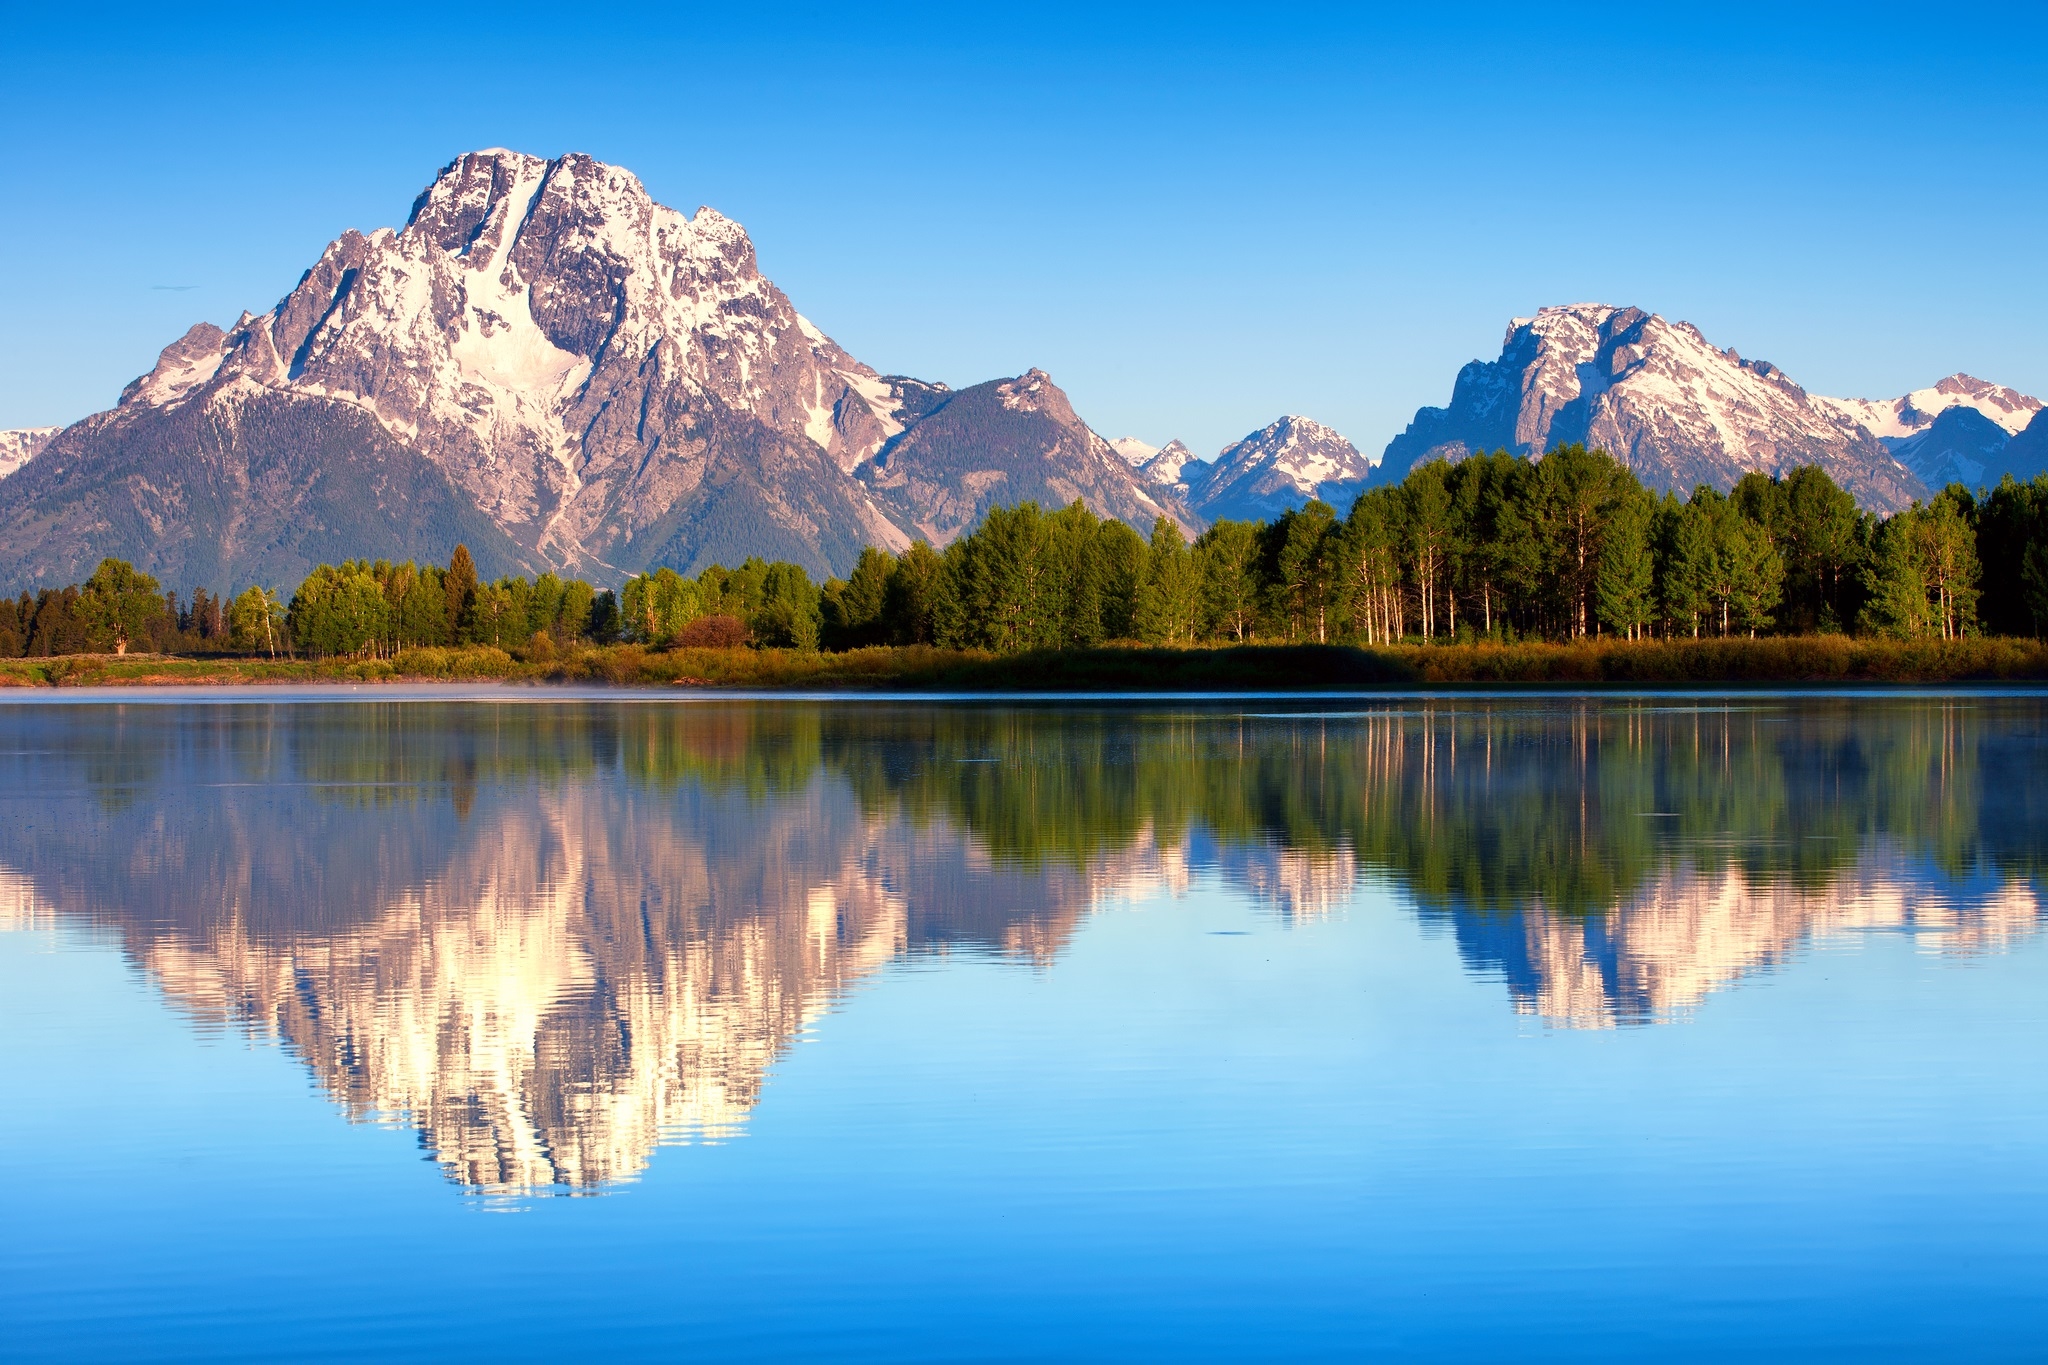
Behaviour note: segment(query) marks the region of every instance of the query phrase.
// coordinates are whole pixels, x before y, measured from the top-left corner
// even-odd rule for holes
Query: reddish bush
[[[678,647],[727,649],[737,647],[747,642],[748,631],[743,622],[730,615],[709,615],[690,621],[676,637],[675,643]]]

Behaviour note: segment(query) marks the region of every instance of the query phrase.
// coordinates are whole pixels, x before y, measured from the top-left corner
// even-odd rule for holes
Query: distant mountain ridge
[[[1227,446],[1215,459],[1188,477],[1189,500],[1206,519],[1271,520],[1317,496],[1347,512],[1350,499],[1369,480],[1374,466],[1349,440],[1325,425],[1300,415],[1287,415]]]
[[[2041,400],[2001,385],[1993,384],[1960,372],[1938,381],[1935,385],[1889,400],[1839,399],[1816,396],[1815,401],[1836,411],[1890,444],[1909,439],[1929,427],[1942,413],[1960,408],[1977,412],[2009,435],[2017,435],[2044,408]]]
[[[1418,461],[1500,448],[1537,456],[1561,443],[1579,442],[1609,450],[1651,487],[1687,493],[1698,483],[1728,489],[1751,469],[1779,475],[1800,464],[1817,464],[1866,506],[1895,511],[1929,491],[1872,432],[1826,401],[1816,400],[1775,366],[1714,347],[1696,327],[1639,310],[1600,303],[1550,307],[1510,323],[1497,361],[1473,361],[1459,372],[1448,407],[1425,407],[1387,447],[1375,477],[1379,482],[1396,482]]]

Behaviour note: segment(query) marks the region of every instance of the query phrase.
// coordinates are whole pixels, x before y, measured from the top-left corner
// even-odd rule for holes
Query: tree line
[[[1801,467],[1780,478],[1751,472],[1728,494],[1702,485],[1688,498],[1652,495],[1627,467],[1604,452],[1570,444],[1532,461],[1503,452],[1419,465],[1400,483],[1364,492],[1345,516],[1318,500],[1268,523],[1220,521],[1189,543],[1171,520],[1159,518],[1147,542],[1119,522],[1098,520],[1079,503],[1050,513],[1033,504],[993,509],[976,529],[939,553],[917,543],[899,558],[868,548],[848,579],[822,586],[825,644],[917,643],[1011,651],[1086,646],[1120,638],[1156,643],[1311,641],[1373,645],[1420,641],[1683,637],[1851,632],[1915,638],[2048,632],[2048,475],[1975,493],[1959,484],[1888,518],[1865,512],[1820,467]]]
[[[750,558],[734,570],[716,564],[690,579],[665,566],[632,578],[617,592],[553,574],[482,581],[465,546],[443,565],[358,561],[316,567],[290,596],[255,585],[230,598],[195,588],[185,601],[122,561],[106,559],[87,582],[0,604],[0,655],[147,651],[381,657],[416,646],[559,647],[577,643],[828,648],[923,644],[1011,653],[1131,640],[1158,644],[1572,639],[1601,635],[1631,639],[1846,632],[1913,638],[2048,634],[2048,475],[1974,492],[1959,484],[1888,518],[1865,512],[1818,466],[1778,477],[1749,473],[1727,495],[1703,485],[1688,498],[1654,494],[1606,452],[1568,444],[1535,461],[1501,452],[1416,466],[1400,483],[1363,492],[1345,515],[1316,500],[1269,523],[1218,521],[1191,542],[1164,516],[1147,538],[1076,503],[1050,512],[1032,502],[990,509],[976,529],[939,551],[918,540],[899,555],[867,546],[847,578],[815,583],[801,565]]]

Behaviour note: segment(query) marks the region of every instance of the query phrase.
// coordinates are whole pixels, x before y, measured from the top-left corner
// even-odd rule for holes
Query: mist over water
[[[456,1342],[522,1355],[565,1349],[902,1357],[1356,1353],[1724,1354],[1741,1349],[2022,1354],[2048,1316],[2048,1045],[2042,889],[2048,850],[2048,698],[1755,696],[1736,699],[1522,697],[1233,703],[397,702],[0,706],[0,1086],[15,1097],[17,1154],[43,1177],[7,1195],[0,1307],[27,1354],[432,1354]]]

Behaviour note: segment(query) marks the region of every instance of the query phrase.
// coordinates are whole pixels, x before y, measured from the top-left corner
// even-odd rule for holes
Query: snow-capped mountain
[[[1161,449],[1132,436],[1124,436],[1108,440],[1110,447],[1134,469],[1141,469]]]
[[[1686,493],[1700,483],[1728,489],[1748,470],[1780,473],[1802,464],[1818,464],[1866,506],[1894,511],[1928,491],[1871,432],[1833,406],[1812,397],[1774,366],[1714,347],[1695,327],[1632,308],[1579,304],[1549,308],[1510,323],[1498,361],[1473,361],[1459,372],[1448,407],[1421,409],[1409,427],[1388,445],[1375,478],[1396,482],[1418,461],[1500,448],[1531,456],[1572,441],[1606,449],[1629,465],[1647,485]]]
[[[2003,455],[2011,440],[2006,430],[1972,406],[1958,405],[1943,409],[1933,421],[1910,437],[1887,441],[1895,457],[1931,490],[1938,490],[1956,481],[1973,488],[1986,483],[1995,483],[2004,466]]]
[[[52,426],[0,430],[0,480],[12,474],[37,454],[61,428]]]
[[[1110,446],[1149,482],[1171,488],[1183,483],[1183,472],[1191,462],[1197,462],[1197,456],[1179,439],[1171,439],[1164,447],[1155,447],[1137,438],[1127,436],[1110,440]]]
[[[2048,472],[2048,409],[2036,415],[2026,428],[2011,438],[2001,454],[2004,469],[2022,482]]]
[[[2042,401],[2002,385],[1993,384],[1959,372],[1931,386],[1890,400],[1840,399],[1815,396],[1814,401],[1846,417],[1892,445],[1926,430],[1941,413],[1958,407],[1974,410],[2001,428],[2009,436],[2019,433],[2043,407]]]
[[[1141,471],[1151,483],[1172,486],[1183,484],[1190,464],[1200,463],[1192,451],[1179,439],[1172,439],[1143,464]]]
[[[689,570],[755,553],[843,571],[866,542],[900,549],[919,518],[883,511],[852,472],[954,396],[942,386],[879,373],[845,353],[760,273],[745,230],[708,207],[688,216],[655,202],[632,173],[577,154],[551,160],[497,149],[456,158],[417,199],[404,228],[342,234],[276,307],[224,330],[201,323],[165,350],[156,368],[127,388],[118,407],[60,432],[27,487],[14,478],[0,499],[0,579],[69,581],[81,559],[116,552],[179,582],[290,581],[318,558],[340,553],[445,558],[456,536],[467,537],[486,571],[559,567],[608,581],[657,562]],[[1129,504],[1141,481],[1110,451],[1115,471],[1102,485]]]
[[[1202,467],[1188,479],[1190,505],[1208,519],[1270,520],[1319,496],[1346,513],[1350,499],[1372,474],[1373,463],[1336,431],[1306,417],[1288,415],[1224,448],[1212,463]]]

